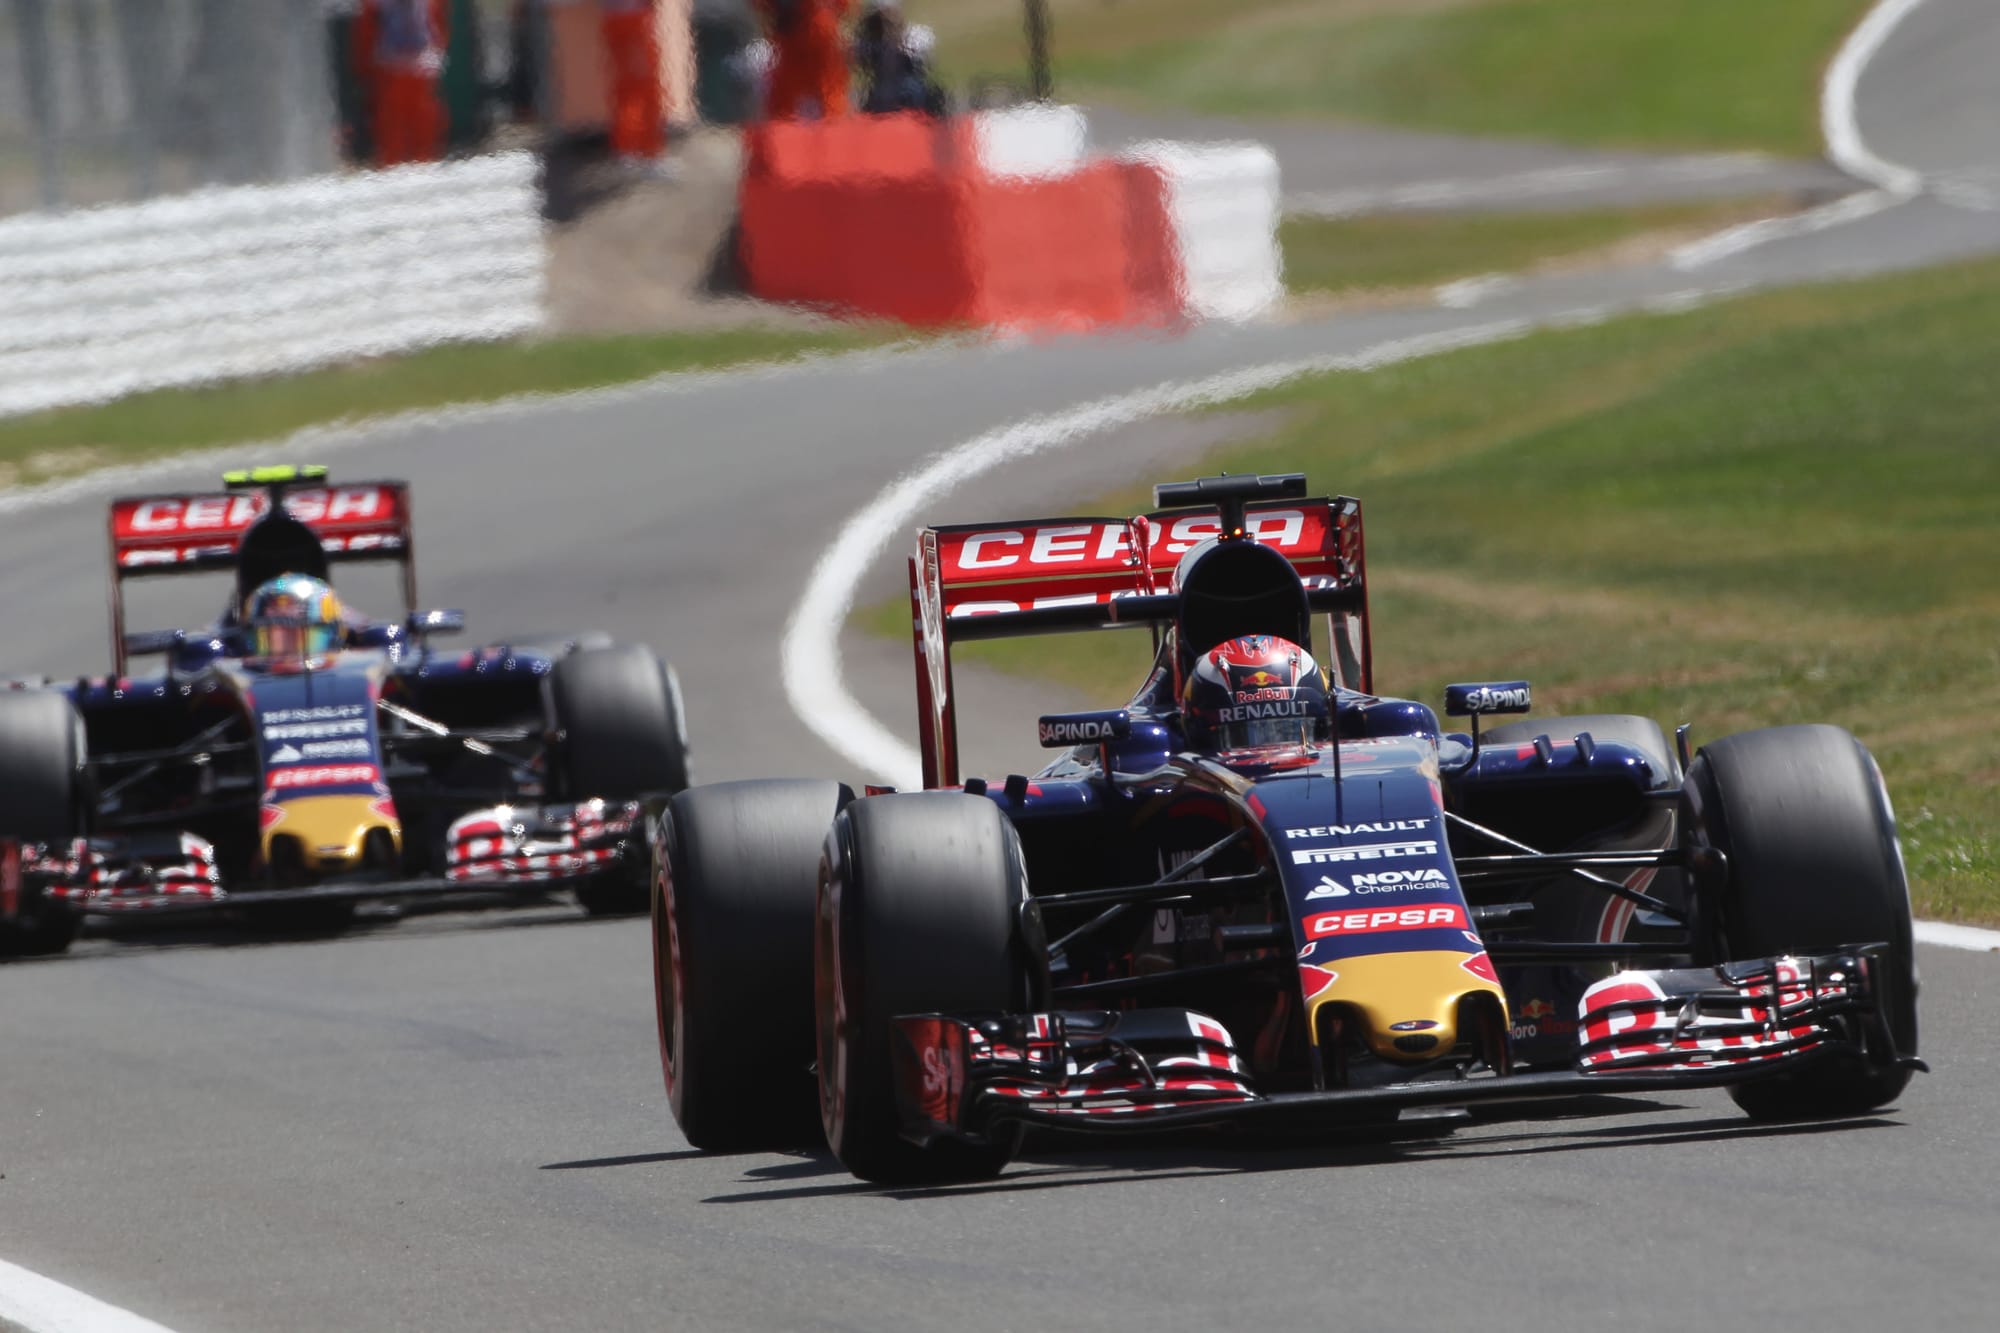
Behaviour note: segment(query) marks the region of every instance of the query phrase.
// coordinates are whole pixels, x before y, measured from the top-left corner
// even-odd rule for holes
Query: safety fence
[[[1035,107],[979,113],[940,125],[916,114],[750,127],[741,192],[742,260],[750,292],[761,297],[925,325],[960,325],[1015,330],[1094,329],[1255,318],[1281,300],[1278,166],[1262,145],[1153,143],[1104,157],[1087,153],[1084,118],[1075,108]]]
[[[0,416],[111,399],[137,391],[304,369],[357,356],[387,354],[447,341],[497,339],[533,330],[543,323],[545,251],[538,159],[531,153],[506,153],[435,165],[309,179],[285,185],[212,190],[135,205],[0,219]]]

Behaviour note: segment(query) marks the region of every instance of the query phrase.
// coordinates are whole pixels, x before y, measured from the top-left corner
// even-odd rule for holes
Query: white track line
[[[1886,161],[1868,148],[1859,129],[1856,108],[1857,90],[1862,74],[1898,25],[1922,4],[1924,0],[1881,0],[1851,33],[1830,66],[1822,87],[1821,120],[1829,156],[1843,171],[1893,194],[1912,197],[1924,188],[1921,174],[1907,167]]]
[[[1509,320],[1383,343],[1346,355],[1298,359],[1237,370],[1194,381],[1171,382],[998,428],[952,446],[892,483],[848,521],[816,565],[789,622],[782,645],[783,686],[796,715],[836,753],[879,782],[907,790],[922,787],[922,757],[855,699],[845,684],[840,639],[862,580],[898,537],[914,535],[925,510],[968,481],[995,468],[1151,418],[1232,401],[1312,375],[1367,370],[1464,348],[1506,341],[1540,329],[1593,324],[1617,313],[1606,306],[1569,311],[1544,321]],[[1914,925],[1919,942],[1975,951],[2000,950],[2000,932],[1920,920]],[[1735,293],[1737,287],[1676,292],[1647,303],[1654,310],[1683,310]]]
[[[1895,29],[1924,0],[1881,0],[1850,33],[1829,67],[1821,89],[1821,126],[1829,157],[1839,169],[1874,188],[1792,216],[1767,219],[1730,228],[1675,250],[1669,264],[1681,271],[1693,271],[1762,244],[1807,235],[1868,217],[1917,197],[1924,190],[1924,178],[1915,170],[1886,161],[1868,148],[1858,127],[1856,94],[1862,74]]]
[[[1535,327],[1525,320],[1511,320],[1385,343],[1348,355],[1297,359],[1229,372],[1194,381],[1163,384],[1003,427],[950,447],[885,489],[847,522],[815,567],[788,626],[782,649],[783,685],[796,714],[837,753],[880,781],[907,789],[921,786],[921,756],[865,709],[844,685],[839,640],[861,580],[898,537],[913,533],[924,510],[973,477],[1040,452],[1060,448],[1091,435],[1151,418],[1233,400],[1306,376],[1342,370],[1364,370],[1441,352],[1521,336]]]
[[[162,1325],[102,1301],[16,1265],[0,1259],[0,1324],[12,1324],[33,1333],[171,1333]]]
[[[1936,946],[1983,952],[2000,952],[2000,931],[1991,930],[1935,921],[1919,920],[1914,923],[1914,937],[1917,942]]]
[[[1723,230],[1675,249],[1669,257],[1670,266],[1680,271],[1692,271],[1762,244],[1812,234],[1873,215],[1908,201],[1908,197],[1880,189],[1855,193],[1798,214],[1762,219]]]

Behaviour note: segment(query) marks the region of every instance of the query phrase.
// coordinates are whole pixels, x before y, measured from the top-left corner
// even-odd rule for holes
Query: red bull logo
[[[1249,674],[1244,678],[1246,684],[1253,686],[1270,686],[1280,684],[1282,679],[1275,673],[1265,670],[1259,670]]]
[[[1552,1016],[1556,1011],[1553,1005],[1543,999],[1533,999],[1522,1005],[1519,1011],[1519,1017],[1524,1020],[1533,1021]]]

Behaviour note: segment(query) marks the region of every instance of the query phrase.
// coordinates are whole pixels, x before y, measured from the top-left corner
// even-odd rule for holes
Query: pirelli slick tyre
[[[1027,1012],[1036,994],[1020,936],[1021,909],[1027,898],[1025,864],[1016,832],[991,800],[956,792],[918,792],[865,798],[848,806],[828,833],[820,875],[815,936],[817,1063],[822,1125],[828,1144],[845,1167],[863,1180],[884,1184],[939,1184],[990,1178],[1001,1173],[1019,1148],[1020,1131],[1013,1128],[986,1145],[944,1140],[922,1148],[900,1136],[891,1051],[893,1017],[924,1012]]]
[[[28,845],[64,846],[87,830],[86,744],[81,720],[68,700],[56,692],[24,691],[0,693],[0,838]],[[0,916],[0,957],[48,955],[65,952],[78,932],[79,916],[69,906],[37,896],[16,903],[11,916]]]
[[[1889,944],[1886,966],[1878,972],[1879,1000],[1900,1056],[1914,1056],[1918,1047],[1917,982],[1906,874],[1889,796],[1871,755],[1851,733],[1831,725],[1768,728],[1723,738],[1702,748],[1688,771],[1683,820],[1693,839],[1723,853],[1725,878],[1716,891],[1715,948],[1720,958],[1749,959],[1875,943]],[[1894,1101],[1908,1083],[1909,1069],[1884,1062],[1842,1059],[1732,1089],[1732,1098],[1755,1119],[1797,1119],[1858,1114]]]
[[[690,786],[689,751],[683,703],[677,675],[646,646],[625,645],[581,648],[556,662],[547,681],[547,705],[556,740],[550,755],[554,792],[562,800],[633,800],[682,792]],[[575,895],[590,915],[636,914],[647,911],[648,891],[645,858],[635,858],[624,875],[582,886]]]
[[[656,1014],[663,1073],[670,1106],[683,1136],[697,1149],[718,1152],[817,1144],[820,1136],[813,1072],[813,920],[822,846],[833,819],[853,798],[847,786],[825,781],[773,780],[718,784],[682,791],[667,805],[653,834],[652,925]]]

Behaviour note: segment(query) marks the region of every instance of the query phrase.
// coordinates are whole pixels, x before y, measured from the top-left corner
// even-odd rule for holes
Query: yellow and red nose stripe
[[[1338,1002],[1360,1017],[1363,1041],[1380,1058],[1405,1061],[1428,1059],[1449,1050],[1459,1039],[1457,1028],[1461,1001],[1470,994],[1491,993],[1504,1014],[1507,1007],[1503,990],[1465,965],[1484,956],[1443,950],[1363,955],[1300,968],[1306,992],[1308,1030],[1316,1044],[1319,1038],[1318,1013],[1323,1005]],[[1435,1037],[1437,1041],[1416,1052],[1398,1048],[1396,1039],[1414,1035]]]
[[[296,840],[305,867],[322,873],[359,866],[369,831],[385,829],[400,854],[400,823],[392,802],[371,795],[327,795],[302,797],[263,806],[262,848],[267,862],[271,857],[274,840],[282,836]]]

